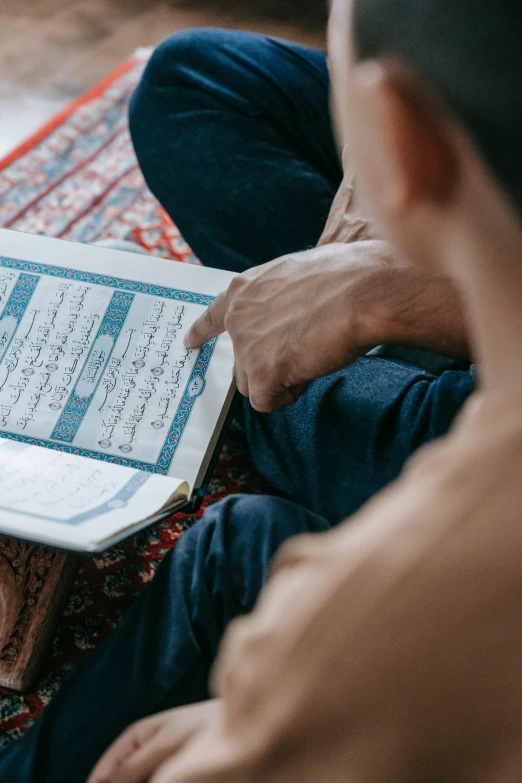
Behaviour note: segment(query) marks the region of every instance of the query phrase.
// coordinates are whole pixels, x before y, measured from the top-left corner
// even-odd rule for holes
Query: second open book
[[[184,348],[183,335],[191,324],[229,283],[233,275],[222,271],[52,239],[0,230],[0,532],[71,550],[97,552],[168,512],[178,510],[205,493],[205,481],[234,398],[232,342],[226,333],[195,352]]]

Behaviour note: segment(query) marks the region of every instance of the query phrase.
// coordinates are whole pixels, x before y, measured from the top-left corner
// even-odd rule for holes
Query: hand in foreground
[[[215,714],[219,706],[219,702],[213,700],[160,713],[133,725],[119,737],[104,755],[91,774],[88,783],[142,783],[151,779],[164,762],[182,749],[187,742],[192,739]]]
[[[198,348],[227,329],[234,344],[236,381],[239,390],[258,412],[271,412],[292,403],[301,395],[311,380],[325,376],[345,367],[376,345],[388,342],[402,342],[464,354],[466,341],[460,301],[448,280],[439,275],[433,276],[391,258],[388,245],[379,239],[349,243],[327,245],[276,260],[238,275],[229,286],[194,324],[185,338],[186,347]]]

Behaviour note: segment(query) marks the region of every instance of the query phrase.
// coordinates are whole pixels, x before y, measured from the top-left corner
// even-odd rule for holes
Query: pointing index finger
[[[228,290],[220,294],[209,306],[203,315],[198,318],[184,337],[184,344],[186,348],[195,349],[201,347],[212,339],[225,331],[225,327],[224,323],[226,314],[228,310]]]

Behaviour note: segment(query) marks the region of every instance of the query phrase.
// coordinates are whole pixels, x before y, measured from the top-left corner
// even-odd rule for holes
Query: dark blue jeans
[[[315,382],[296,404],[276,414],[258,415],[244,402],[247,437],[256,464],[281,497],[232,497],[208,510],[203,520],[186,533],[117,630],[72,674],[30,733],[0,754],[0,783],[82,783],[109,743],[131,722],[157,711],[208,698],[207,679],[224,630],[233,618],[252,609],[274,553],[284,540],[302,532],[322,532],[355,510],[398,475],[408,457],[420,445],[445,433],[473,387],[469,370],[427,371],[427,362],[372,356],[333,376]],[[324,53],[257,36],[219,31],[192,31],[171,37],[154,55],[131,107],[131,127],[136,150],[147,181],[205,264],[239,270],[316,244],[341,177],[328,116],[328,79]]]
[[[149,186],[178,225],[185,238],[206,265],[240,271],[289,253],[315,246],[321,234],[342,175],[329,115],[329,80],[325,53],[265,37],[228,31],[202,30],[184,32],[167,40],[155,51],[131,107],[131,130],[138,159]],[[296,404],[276,414],[260,415],[244,404],[248,440],[256,466],[278,493],[335,522],[356,511],[368,498],[399,475],[406,460],[422,444],[445,433],[473,386],[470,370],[439,371],[446,366],[416,352],[415,362],[373,356],[364,358],[336,375],[316,381]],[[426,369],[437,365],[437,374]]]

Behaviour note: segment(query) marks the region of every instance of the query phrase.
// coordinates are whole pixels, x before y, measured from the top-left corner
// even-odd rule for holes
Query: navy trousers
[[[395,357],[367,356],[344,371],[315,382],[295,405],[275,414],[258,415],[244,401],[244,419],[252,457],[278,497],[234,496],[211,508],[164,560],[152,582],[116,630],[67,681],[29,733],[0,753],[0,783],[83,783],[102,752],[129,723],[160,710],[206,699],[209,672],[227,623],[253,607],[273,555],[284,540],[302,532],[323,532],[350,514],[398,475],[410,454],[421,445],[445,433],[474,385],[470,369],[429,370],[430,362]],[[288,253],[309,248],[317,242],[342,176],[328,115],[328,78],[325,54],[284,42],[242,33],[207,30],[177,34],[157,49],[131,104],[131,132],[140,163],[149,184],[205,264],[238,271]]]

